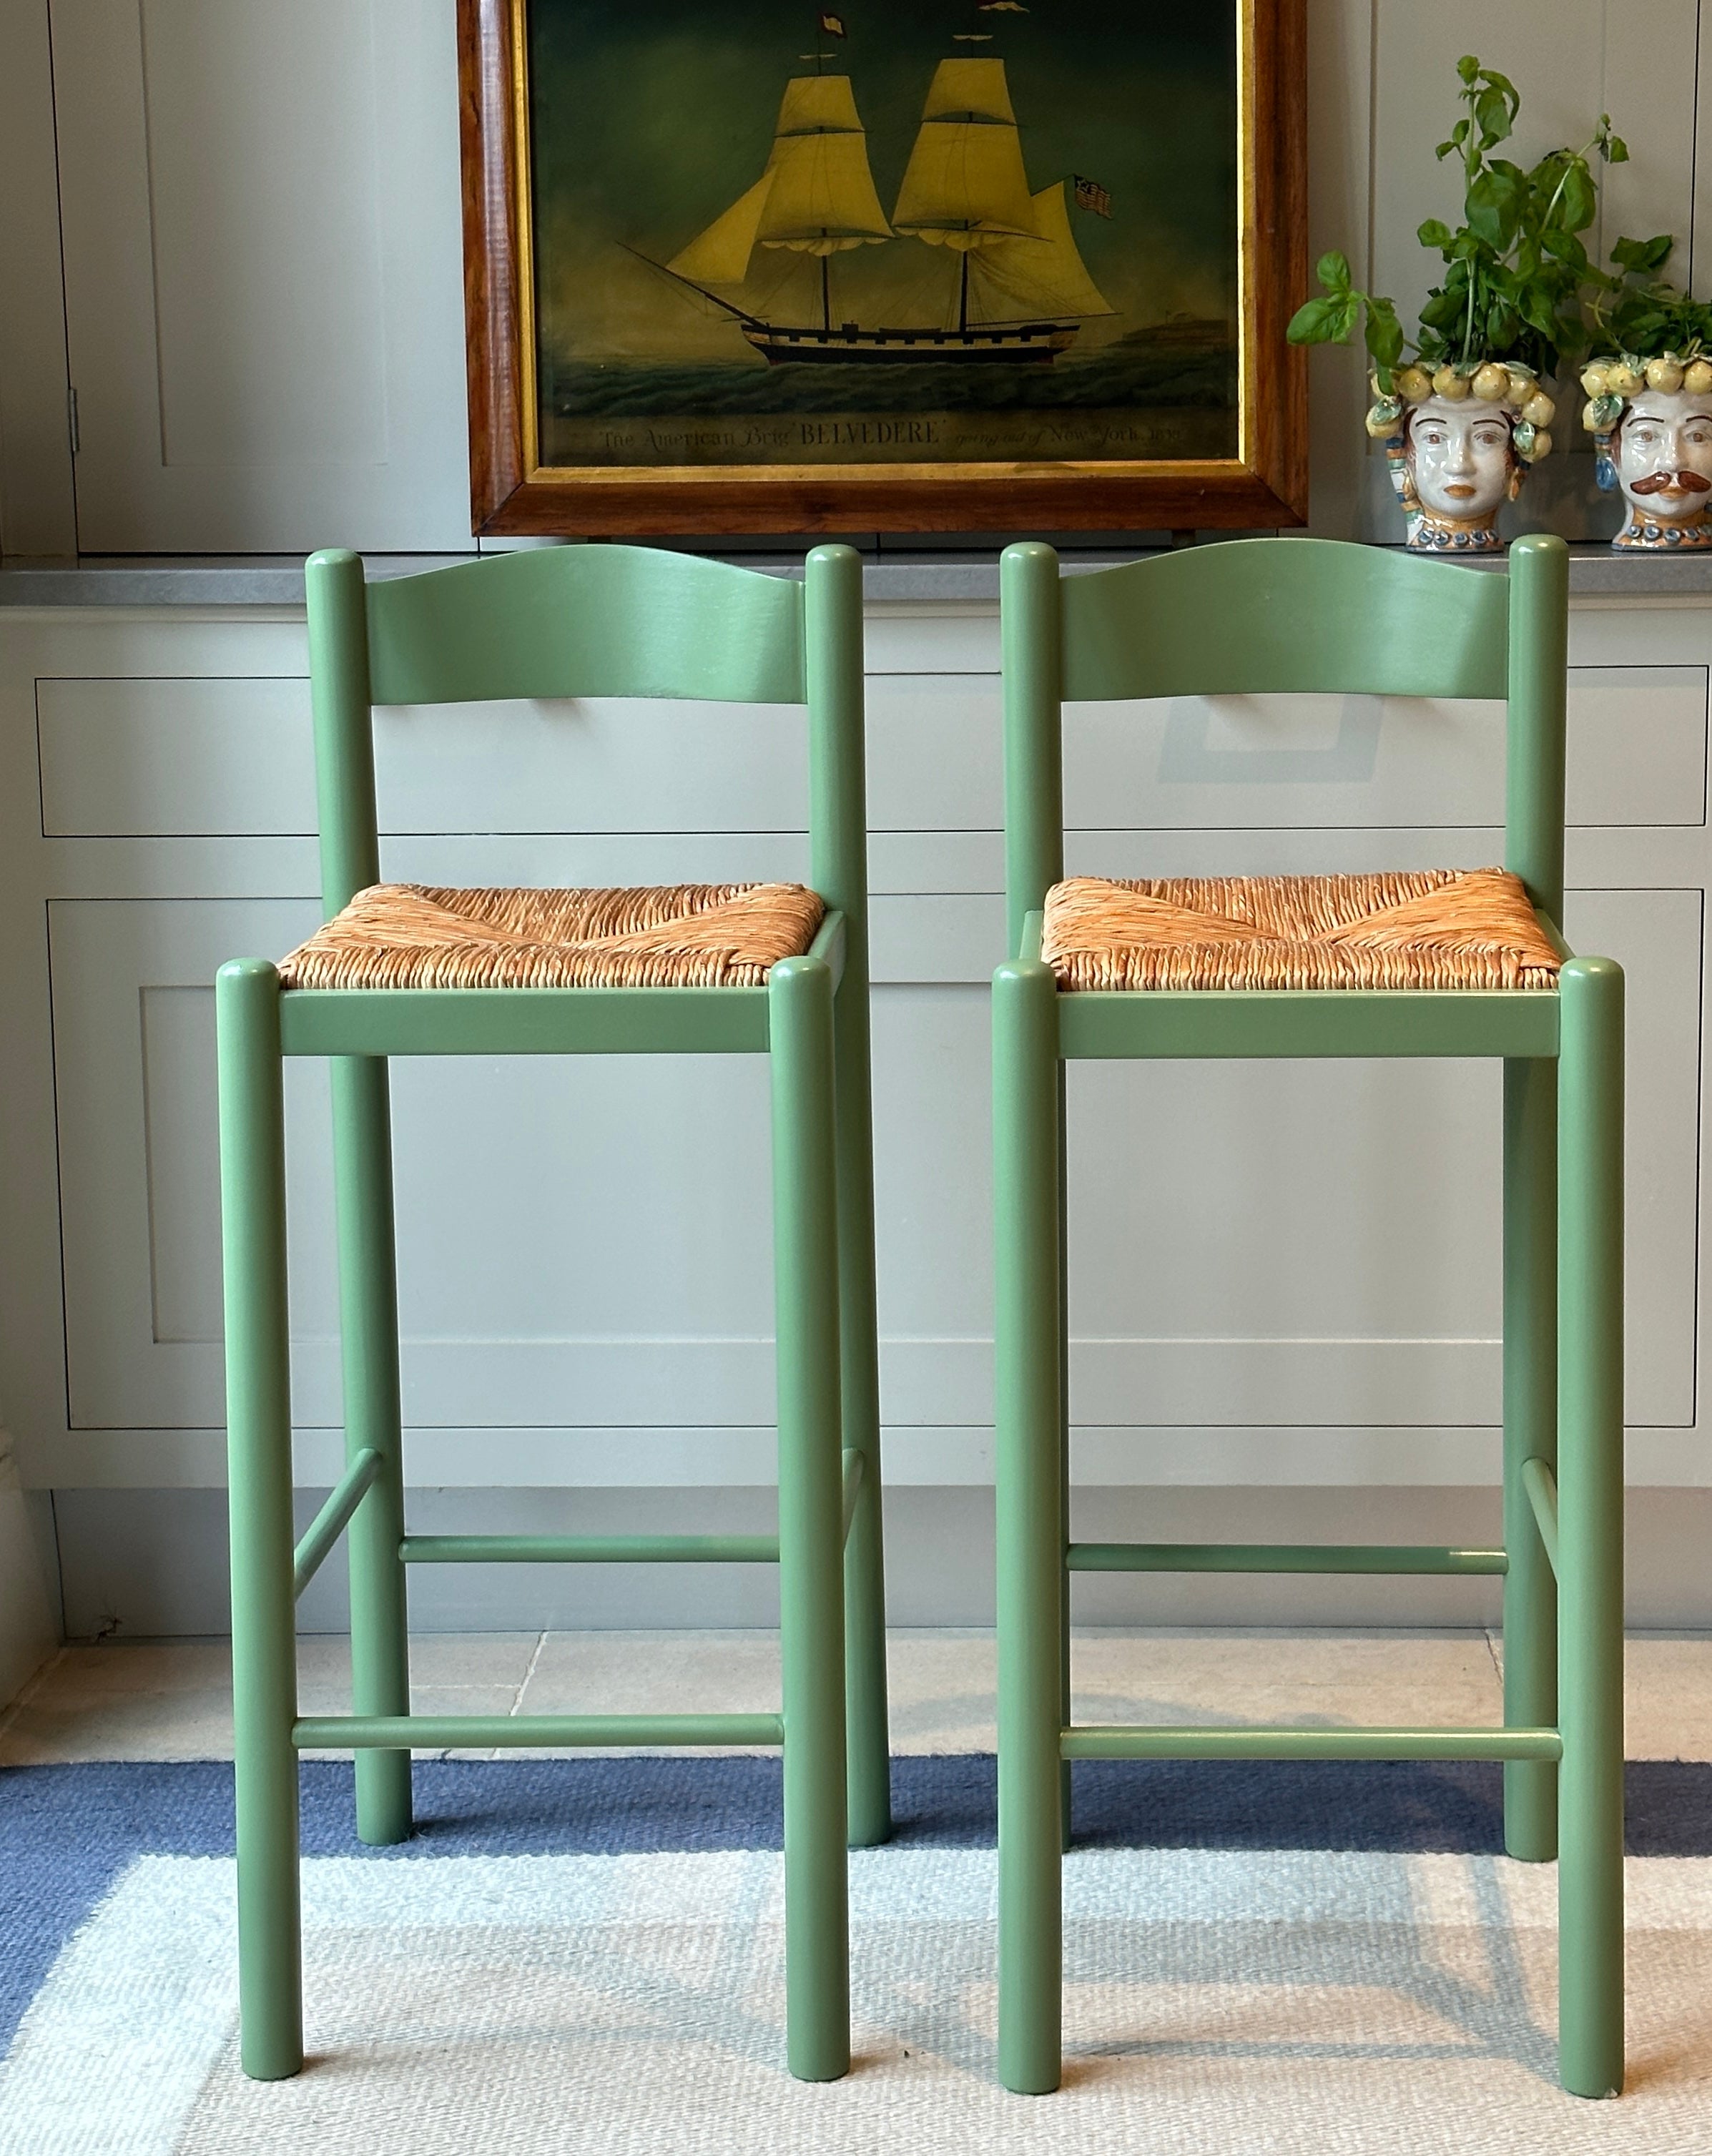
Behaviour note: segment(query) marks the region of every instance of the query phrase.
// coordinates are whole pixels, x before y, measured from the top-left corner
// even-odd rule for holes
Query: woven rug
[[[1481,1768],[1123,1766],[1077,1780],[1081,1840],[1065,1863],[1067,2080],[1055,2097],[1011,2097],[993,2078],[995,1898],[990,1759],[898,1761],[898,1842],[851,1858],[856,2070],[841,2084],[804,2087],[783,2071],[781,1906],[776,1762],[679,1759],[425,1763],[416,1769],[424,1832],[400,1853],[348,1854],[348,1768],[312,1762],[305,1773],[305,1935],[309,2066],[290,2083],[249,2084],[236,2066],[229,1770],[216,1767],[17,1768],[0,1774],[0,1905],[7,1981],[23,1999],[0,2073],[0,2150],[29,2156],[286,2156],[301,2151],[448,2156],[453,2152],[1712,2152],[1712,1769],[1662,1762],[1632,1768],[1629,1897],[1631,2094],[1600,2106],[1564,2097],[1554,2078],[1555,1874],[1494,1855],[1498,1776]]]

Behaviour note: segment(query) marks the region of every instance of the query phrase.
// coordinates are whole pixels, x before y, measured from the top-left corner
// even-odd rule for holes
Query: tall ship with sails
[[[841,73],[798,76],[786,82],[770,157],[760,178],[661,270],[736,318],[744,337],[770,364],[964,362],[1050,363],[1073,344],[1085,321],[1115,312],[1091,280],[1072,234],[1065,181],[1031,190],[1002,59],[954,57],[939,62],[927,93],[922,120],[889,222],[877,195],[850,75]],[[943,251],[949,267],[942,321],[871,327],[835,317],[834,255],[909,240]],[[770,319],[764,301],[744,304],[758,250],[785,250],[820,259],[820,319],[794,324]]]

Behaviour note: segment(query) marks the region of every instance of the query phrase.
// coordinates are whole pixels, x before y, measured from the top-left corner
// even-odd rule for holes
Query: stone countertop
[[[265,556],[83,557],[76,561],[12,558],[0,564],[0,607],[301,607],[305,599],[301,556]],[[1571,595],[1648,600],[1663,598],[1712,598],[1712,550],[1688,555],[1615,554],[1604,545],[1582,545],[1571,548]],[[993,605],[999,597],[997,555],[932,553],[866,562],[865,588],[870,603]],[[475,555],[375,555],[366,557],[370,577],[388,578],[442,567]],[[1065,552],[1064,566],[1072,573],[1138,557],[1136,550]],[[775,574],[796,573],[798,559],[757,554],[739,557],[745,566]]]

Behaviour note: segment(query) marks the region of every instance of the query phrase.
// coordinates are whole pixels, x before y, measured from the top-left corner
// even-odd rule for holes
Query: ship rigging
[[[770,156],[761,177],[683,249],[657,268],[737,319],[744,338],[769,362],[1051,362],[1072,345],[1085,320],[1115,313],[1089,275],[1072,232],[1064,181],[1031,190],[1002,59],[954,57],[939,62],[927,92],[921,121],[890,219],[877,195],[849,74],[795,76],[785,84]],[[922,322],[870,327],[833,320],[831,257],[902,239],[943,250],[957,260],[955,326]],[[773,321],[748,290],[758,250],[783,250],[820,259],[820,321],[796,325]]]

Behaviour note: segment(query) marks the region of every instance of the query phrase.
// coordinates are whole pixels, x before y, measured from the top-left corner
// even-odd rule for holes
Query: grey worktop
[[[305,599],[301,556],[268,556],[83,557],[77,561],[13,558],[0,565],[0,607],[189,607],[301,606]],[[1601,544],[1572,548],[1571,588],[1576,596],[1712,598],[1712,552],[1682,556],[1616,554]],[[993,603],[999,595],[996,553],[871,561],[866,566],[866,598],[875,603]],[[471,555],[382,555],[367,557],[371,577],[391,577],[446,565]],[[1065,553],[1067,569],[1091,568],[1135,557],[1134,550]],[[745,555],[745,565],[777,573],[791,573],[799,564],[788,556]]]

